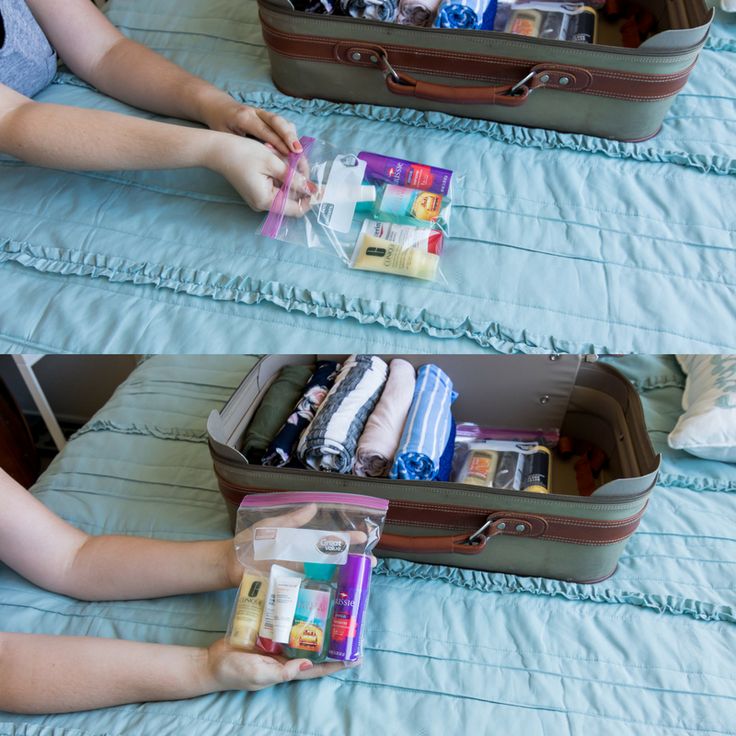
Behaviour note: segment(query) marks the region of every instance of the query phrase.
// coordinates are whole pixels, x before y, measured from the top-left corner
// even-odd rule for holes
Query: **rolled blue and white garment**
[[[437,478],[440,468],[440,460],[450,438],[452,422],[451,406],[457,395],[454,391],[452,380],[442,369],[433,364],[426,364],[419,368],[412,402],[402,434],[401,440],[389,477],[393,479],[416,480],[433,480]]]
[[[443,0],[437,14],[435,27],[449,29],[482,30],[493,30],[497,4],[497,0]]]
[[[343,365],[332,388],[319,407],[312,421],[300,438],[297,453],[300,460],[306,467],[317,470],[350,474],[354,461],[358,442],[370,414],[380,398],[388,373],[388,366],[380,357],[368,355],[352,355]]]

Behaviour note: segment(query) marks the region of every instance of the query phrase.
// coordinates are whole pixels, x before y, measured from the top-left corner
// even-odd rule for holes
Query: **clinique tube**
[[[397,243],[370,235],[364,232],[359,238],[352,260],[351,266],[356,269],[373,271],[406,276],[432,281],[436,279],[439,267],[439,255],[417,248],[403,246]]]
[[[250,650],[254,648],[261,623],[268,585],[266,579],[261,576],[246,572],[243,576],[239,590],[229,639],[231,646]]]

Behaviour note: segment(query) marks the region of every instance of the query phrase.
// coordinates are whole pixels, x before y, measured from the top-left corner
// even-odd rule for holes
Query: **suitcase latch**
[[[547,528],[547,523],[541,516],[514,516],[503,513],[496,513],[488,516],[483,525],[467,538],[467,545],[484,544],[490,536],[501,535],[532,537],[542,536]]]
[[[522,87],[526,87],[528,84],[535,76],[537,72],[533,70],[524,76],[524,77],[511,87],[508,93],[511,97],[512,96],[522,93],[520,91]]]

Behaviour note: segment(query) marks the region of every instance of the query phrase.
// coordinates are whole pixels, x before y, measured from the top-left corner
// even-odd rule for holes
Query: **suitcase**
[[[667,6],[676,4],[679,0],[641,0],[660,20],[661,30],[637,48],[541,39],[496,32],[423,28],[344,17],[309,14],[293,10],[289,0],[258,0],[263,35],[269,51],[273,81],[279,90],[290,96],[430,110],[461,116],[631,141],[645,140],[656,134],[676,94],[683,88],[704,43],[713,14],[703,0],[683,0],[687,16],[684,28],[669,28]]]
[[[566,466],[555,467],[551,494],[482,488],[468,484],[377,479],[297,469],[282,469],[249,464],[239,450],[244,431],[268,388],[282,366],[311,363],[318,356],[298,355],[272,355],[262,358],[248,374],[221,411],[212,411],[207,422],[209,445],[219,486],[233,522],[238,505],[245,494],[275,491],[335,491],[384,497],[390,501],[387,521],[377,554],[421,562],[532,576],[544,576],[580,582],[596,582],[613,574],[626,541],[636,530],[656,480],[660,458],[654,452],[645,427],[641,403],[631,384],[615,368],[577,356],[438,356],[430,359],[449,373],[459,394],[452,408],[455,419],[500,428],[558,428],[564,434],[595,443],[609,458],[608,476],[591,496],[578,496],[574,473]],[[402,356],[417,366],[429,361],[427,356]]]

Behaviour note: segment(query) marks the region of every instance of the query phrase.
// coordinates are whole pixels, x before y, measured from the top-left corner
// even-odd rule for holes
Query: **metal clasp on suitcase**
[[[466,544],[473,546],[477,545],[484,546],[490,537],[498,535],[505,535],[531,537],[541,536],[547,530],[547,523],[541,516],[521,515],[515,516],[502,512],[489,515],[483,525],[468,537]]]
[[[384,75],[386,77],[390,76],[397,82],[402,81],[399,75],[390,63],[386,54],[382,54],[380,58],[383,63],[382,63]]]
[[[526,87],[534,78],[536,76],[537,72],[533,70],[527,74],[519,81],[510,88],[508,94],[512,96],[523,93],[520,91],[522,87]],[[533,88],[528,88],[529,92]]]

